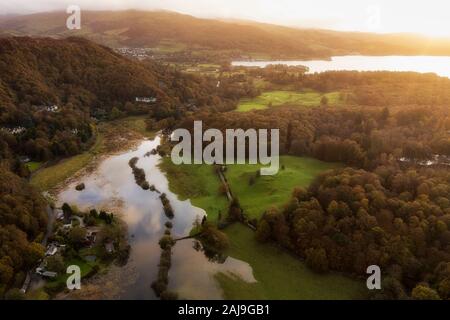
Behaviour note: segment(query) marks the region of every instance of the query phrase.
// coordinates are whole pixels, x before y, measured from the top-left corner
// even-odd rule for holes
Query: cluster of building
[[[397,160],[402,163],[413,164],[426,167],[435,166],[450,166],[450,157],[445,155],[442,155],[434,154],[431,159],[422,160],[418,160],[405,157],[402,157]]]
[[[153,58],[152,49],[150,48],[135,48],[123,47],[121,48],[117,48],[116,51],[120,54],[130,58],[138,59],[139,60],[143,60],[147,58]]]
[[[14,135],[18,135],[24,133],[26,130],[26,128],[21,126],[16,126],[18,127],[7,128],[9,127],[2,127],[0,130],[11,134]]]
[[[56,105],[52,105],[48,106],[44,106],[45,110],[49,112],[57,112],[59,111],[59,107]]]
[[[97,243],[97,236],[100,231],[100,228],[96,226],[84,226],[83,218],[75,215],[69,216],[65,215],[62,209],[56,209],[56,219],[64,224],[55,232],[62,234],[67,234],[74,226],[74,222],[77,221],[76,225],[86,230],[86,235],[83,244],[84,247],[91,248]],[[47,269],[47,259],[54,256],[62,253],[66,247],[66,245],[55,241],[47,245],[45,255],[39,265],[35,270],[35,273],[40,276],[47,278],[54,278],[58,276],[57,272]],[[114,242],[108,242],[104,244],[106,252],[113,253],[114,251]],[[95,261],[97,257],[95,256],[87,256],[85,260]]]
[[[135,100],[137,102],[151,103],[155,103],[157,100],[157,98],[155,97],[136,97]]]

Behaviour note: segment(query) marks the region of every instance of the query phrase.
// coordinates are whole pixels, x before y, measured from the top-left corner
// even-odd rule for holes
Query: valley
[[[203,19],[177,13],[133,11],[83,12],[84,30],[71,32],[54,23],[65,14],[58,12],[0,18],[0,70],[0,296],[9,299],[91,299],[154,300],[197,299],[258,300],[449,299],[450,293],[450,174],[447,160],[450,155],[450,75],[448,71],[449,41],[409,35],[388,35],[291,28],[259,23]],[[175,143],[170,141],[177,129],[195,135],[194,123],[202,121],[203,130],[214,129],[219,136],[229,129],[279,129],[279,171],[274,175],[261,175],[261,164],[175,164],[170,154]],[[76,227],[122,224],[122,232],[101,232],[97,242],[82,234],[46,233],[54,217],[48,215],[48,209],[60,210],[69,206],[75,213]],[[82,267],[82,290],[66,290],[64,268],[73,263]],[[378,265],[382,271],[382,290],[369,290],[366,285],[367,266]],[[48,258],[47,236],[50,243],[64,243],[60,253],[63,263],[44,265]],[[53,280],[39,276],[37,265],[56,273]],[[29,289],[23,285],[31,272],[35,276]],[[55,231],[65,229],[62,220],[56,222]],[[106,251],[113,255],[94,261]],[[249,150],[250,140],[241,142]],[[95,212],[103,212],[100,221]]]

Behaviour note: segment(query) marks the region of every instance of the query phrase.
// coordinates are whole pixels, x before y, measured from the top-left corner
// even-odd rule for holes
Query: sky
[[[189,14],[204,18],[237,19],[251,20],[298,27],[308,27],[350,31],[363,31],[385,33],[408,32],[425,34],[431,36],[450,37],[450,0],[444,0],[94,0],[0,0],[0,14],[31,13],[58,10],[64,10],[70,5],[79,5],[82,10],[112,10],[135,9],[155,10],[160,9]]]

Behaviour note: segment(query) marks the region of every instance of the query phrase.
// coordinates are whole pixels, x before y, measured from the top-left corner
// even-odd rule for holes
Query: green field
[[[261,244],[256,241],[252,231],[240,224],[235,224],[225,229],[231,244],[228,255],[251,264],[256,283],[248,283],[232,274],[217,273],[216,278],[224,292],[224,299],[285,299],[289,300],[314,299],[356,299],[364,297],[364,283],[335,273],[318,274],[310,270],[304,263],[285,251],[271,244]]]
[[[328,98],[328,104],[333,106],[341,104],[341,92],[332,92],[324,94],[314,91],[295,92],[293,91],[268,91],[253,99],[242,99],[237,108],[237,112],[245,112],[253,110],[260,110],[269,108],[269,106],[275,107],[284,105],[288,105],[309,107],[320,106],[322,97],[325,96]]]
[[[249,181],[252,176],[256,176],[256,172],[260,169],[262,165],[251,165],[247,164],[237,165],[228,165],[225,175],[233,193],[238,198],[245,213],[251,218],[259,218],[266,209],[272,206],[281,206],[288,201],[294,188],[298,186],[307,187],[319,173],[340,166],[336,164],[323,162],[315,159],[291,156],[280,156],[280,170],[275,176],[261,176],[255,179],[254,184],[250,185]],[[195,206],[203,208],[211,219],[216,219],[218,211],[225,213],[227,206],[226,196],[219,194],[220,181],[212,166],[206,165],[174,165],[169,157],[164,159],[159,166],[167,174],[170,190],[177,194],[181,200],[190,199]]]
[[[32,173],[39,169],[42,165],[44,163],[40,162],[32,161],[27,163],[26,164],[26,165],[30,171]]]
[[[280,207],[288,201],[294,188],[298,186],[301,187],[307,187],[319,173],[339,166],[335,164],[323,162],[315,159],[291,156],[280,156],[280,169],[276,176],[260,176],[254,179],[254,184],[250,185],[249,181],[253,175],[254,178],[261,165],[229,165],[226,176],[233,194],[238,198],[245,214],[250,218],[259,218],[265,210],[272,206]]]
[[[272,244],[261,244],[256,241],[253,232],[248,228],[236,223],[225,229],[231,244],[228,254],[232,257],[245,261],[251,265],[257,283],[248,283],[234,275],[221,273],[216,274],[216,278],[224,292],[224,297],[228,299],[344,299],[361,298],[363,294],[363,286],[360,282],[335,273],[329,273],[325,275],[316,274],[307,268],[304,263],[284,250]],[[260,167],[256,165],[229,165],[226,175],[234,194],[239,194],[239,199],[246,213],[257,218],[266,208],[272,205],[280,206],[288,200],[295,186],[307,186],[318,173],[339,165],[333,164],[328,164],[314,159],[289,156],[282,156],[280,162],[286,167],[275,176],[258,177],[253,186],[249,186],[248,179]],[[216,221],[218,211],[226,212],[227,202],[225,197],[217,192],[220,186],[219,179],[211,166],[205,165],[174,165],[169,158],[165,158],[160,167],[167,174],[170,189],[179,195],[182,200],[189,198],[193,204],[206,210],[208,214],[208,221]]]
[[[226,197],[219,194],[220,180],[214,171],[213,166],[205,165],[182,165],[178,166],[173,164],[170,158],[164,158],[159,167],[167,174],[170,190],[178,195],[181,200],[190,199],[192,204],[203,209],[207,212],[210,221],[216,220],[220,211],[224,216],[228,206]]]
[[[94,266],[98,266],[99,270],[103,265],[98,261],[94,262],[88,262],[83,259],[79,258],[75,258],[71,260],[64,263],[68,268],[68,266],[75,265],[79,267],[81,272],[81,277],[83,278],[89,275],[93,269]],[[71,275],[70,274],[62,273],[55,278],[48,281],[44,287],[47,291],[51,293],[55,293],[66,287],[67,278]]]

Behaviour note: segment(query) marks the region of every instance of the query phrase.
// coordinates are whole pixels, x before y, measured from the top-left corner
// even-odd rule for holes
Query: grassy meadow
[[[280,169],[276,176],[261,176],[257,177],[256,173],[259,171],[260,165],[229,165],[227,168],[226,176],[234,195],[238,197],[245,214],[250,218],[259,218],[266,209],[272,206],[280,207],[288,201],[291,195],[292,190],[296,187],[307,187],[318,174],[327,170],[338,167],[339,165],[320,161],[315,159],[291,156],[280,156]],[[250,183],[251,178],[255,183]]]
[[[364,284],[360,281],[335,273],[319,274],[312,271],[300,260],[273,244],[263,244],[256,242],[253,231],[240,224],[235,224],[225,229],[231,244],[228,255],[251,264],[256,283],[249,283],[230,273],[217,273],[216,278],[224,292],[224,298],[233,300],[248,299],[284,299],[288,300],[319,299],[356,299],[364,297]]]
[[[324,94],[314,91],[305,91],[301,92],[287,91],[268,91],[253,99],[242,99],[237,108],[237,112],[247,112],[253,110],[260,110],[269,108],[270,106],[274,107],[286,105],[309,107],[320,106],[322,98],[324,96],[328,98],[328,104],[333,106],[341,104],[341,92],[332,92]]]
[[[170,190],[178,195],[181,200],[190,199],[192,204],[203,209],[207,212],[209,221],[217,221],[219,211],[225,216],[228,205],[226,197],[220,194],[219,189],[221,184],[219,179],[214,170],[213,166],[205,165],[200,165],[188,164],[178,166],[173,164],[170,158],[166,157],[161,162],[159,166],[163,172],[165,172],[168,178]]]
[[[230,240],[229,256],[245,261],[252,267],[256,283],[249,283],[232,274],[217,273],[215,276],[223,291],[225,299],[344,299],[361,298],[363,294],[363,286],[359,281],[334,273],[322,275],[312,272],[302,261],[273,244],[261,244],[256,241],[253,231],[239,223],[235,223],[224,230]],[[261,167],[257,165],[229,165],[226,175],[234,194],[237,194],[246,213],[252,217],[259,217],[269,205],[281,206],[289,199],[292,189],[296,186],[307,187],[317,174],[339,165],[326,163],[310,158],[302,158],[290,156],[282,156],[279,161],[286,167],[274,176],[259,177],[251,187],[248,182],[251,176]],[[190,199],[193,205],[203,208],[208,214],[208,221],[216,221],[218,211],[226,213],[228,205],[226,197],[218,192],[221,183],[212,166],[204,165],[174,165],[168,157],[161,162],[160,167],[167,175],[170,189],[179,195],[180,199]]]

